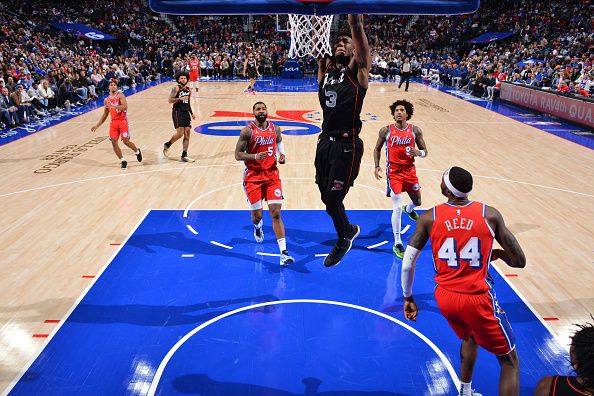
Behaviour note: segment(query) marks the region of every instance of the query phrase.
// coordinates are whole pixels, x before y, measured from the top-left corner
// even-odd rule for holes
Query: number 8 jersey
[[[491,288],[486,280],[494,238],[494,234],[485,217],[486,206],[479,202],[471,201],[462,207],[446,203],[433,208],[433,224],[430,234],[434,266],[437,273],[434,279],[438,285],[449,291],[468,294],[481,294],[486,292]]]

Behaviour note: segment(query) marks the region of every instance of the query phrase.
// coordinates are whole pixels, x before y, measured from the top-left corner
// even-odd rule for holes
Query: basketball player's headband
[[[468,197],[470,191],[466,193],[460,191],[454,187],[450,180],[450,174],[451,168],[449,168],[444,172],[443,177],[443,179],[445,184],[449,191],[450,191],[457,197],[464,198]]]

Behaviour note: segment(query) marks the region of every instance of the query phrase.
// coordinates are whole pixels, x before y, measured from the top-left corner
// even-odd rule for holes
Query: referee
[[[401,77],[400,82],[398,88],[400,89],[404,81],[405,83],[406,81],[405,87],[405,91],[408,92],[410,78],[412,69],[411,67],[410,58],[406,57],[401,67]]]
[[[339,35],[333,44],[332,57],[318,58],[318,69],[319,97],[324,119],[316,150],[315,166],[316,170],[316,181],[328,214],[332,219],[337,235],[337,240],[331,252],[324,260],[324,266],[329,267],[339,264],[346,253],[351,249],[353,240],[360,234],[360,226],[349,223],[343,201],[358,174],[363,150],[363,143],[359,136],[362,124],[360,114],[363,102],[368,86],[371,61],[369,45],[363,26],[363,19],[361,15],[348,15],[350,34]]]
[[[189,75],[185,72],[181,72],[176,77],[177,84],[171,91],[168,102],[173,104],[172,113],[173,124],[176,131],[169,141],[164,143],[163,154],[167,157],[171,145],[178,140],[183,137],[183,150],[181,156],[181,161],[186,162],[195,162],[193,158],[188,157],[187,153],[189,145],[191,125],[191,119],[195,119],[190,103],[191,91],[187,84],[189,80]]]

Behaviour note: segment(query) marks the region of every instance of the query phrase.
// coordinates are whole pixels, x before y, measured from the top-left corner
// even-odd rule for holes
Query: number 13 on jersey
[[[480,245],[480,239],[477,237],[471,237],[469,241],[464,246],[459,252],[457,249],[457,241],[451,237],[445,239],[438,252],[438,257],[440,260],[447,261],[449,267],[454,268],[460,268],[460,261],[465,261],[469,263],[469,267],[473,269],[478,270],[483,267]]]

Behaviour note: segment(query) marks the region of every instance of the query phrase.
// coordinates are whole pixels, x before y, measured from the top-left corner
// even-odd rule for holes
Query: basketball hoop
[[[330,36],[331,27],[333,19],[333,15],[324,15],[320,16],[314,15],[305,15],[289,14],[289,20],[291,39],[289,54],[289,58],[304,57],[310,55],[316,58],[326,55],[331,55]]]

